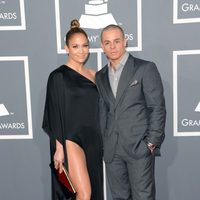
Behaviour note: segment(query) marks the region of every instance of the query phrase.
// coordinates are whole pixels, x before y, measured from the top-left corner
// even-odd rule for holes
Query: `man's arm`
[[[160,147],[164,139],[165,135],[164,130],[165,126],[166,114],[165,101],[163,91],[163,87],[160,75],[155,64],[153,63],[149,63],[146,67],[143,77],[143,89],[145,97],[146,105],[148,110],[149,116],[149,121],[148,134],[146,138],[150,150],[154,150],[156,147]]]
[[[99,113],[100,127],[102,135],[103,137],[104,135],[106,126],[107,114],[107,107],[103,98],[103,96],[102,92],[100,88],[100,83],[101,85],[99,78],[99,72],[97,72],[96,75],[96,83],[98,91],[100,96],[99,101]]]

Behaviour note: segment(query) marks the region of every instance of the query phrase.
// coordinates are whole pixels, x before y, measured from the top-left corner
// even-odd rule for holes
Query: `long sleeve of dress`
[[[44,113],[43,122],[42,127],[47,134],[49,135],[50,139],[56,139],[62,143],[63,138],[63,134],[62,115],[61,109],[62,87],[62,74],[58,73],[53,73],[51,74],[50,74],[47,85],[46,98]]]

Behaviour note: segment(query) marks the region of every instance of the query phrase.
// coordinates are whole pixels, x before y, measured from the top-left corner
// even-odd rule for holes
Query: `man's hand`
[[[156,147],[155,145],[149,142],[147,145],[149,149],[151,152],[152,154],[153,152]]]

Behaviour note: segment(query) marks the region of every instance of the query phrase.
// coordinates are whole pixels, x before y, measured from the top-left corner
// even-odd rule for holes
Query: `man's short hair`
[[[124,30],[119,26],[114,24],[111,24],[102,29],[101,34],[101,42],[102,40],[102,36],[104,32],[109,30],[116,29],[120,30],[120,32],[121,32],[123,37],[125,38]]]

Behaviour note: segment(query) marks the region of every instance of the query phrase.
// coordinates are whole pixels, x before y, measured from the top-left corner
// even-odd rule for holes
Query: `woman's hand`
[[[57,139],[56,142],[56,151],[54,155],[54,163],[55,169],[59,170],[59,173],[62,173],[63,169],[62,170],[62,166],[64,162],[64,153],[63,146]]]

